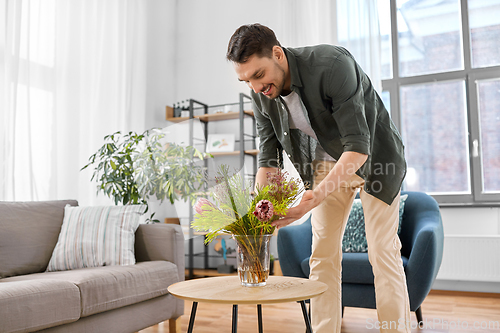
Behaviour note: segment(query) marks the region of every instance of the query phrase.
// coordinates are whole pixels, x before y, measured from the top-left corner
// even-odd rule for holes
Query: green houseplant
[[[167,199],[173,204],[177,199],[188,200],[193,204],[198,191],[203,187],[206,177],[206,169],[194,161],[212,156],[209,154],[203,153],[191,146],[183,146],[172,143],[163,144],[164,134],[158,129],[152,129],[140,134],[133,132],[124,134],[117,132],[104,137],[104,144],[89,158],[89,162],[81,170],[94,166],[94,172],[91,179],[97,181],[97,192],[101,192],[114,200],[115,204],[148,204],[148,200],[153,197],[162,202]],[[148,221],[160,222],[152,219],[154,215],[153,213]]]

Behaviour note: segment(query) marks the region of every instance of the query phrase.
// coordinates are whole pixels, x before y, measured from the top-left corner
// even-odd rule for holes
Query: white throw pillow
[[[66,205],[63,222],[58,240],[46,271],[57,271],[83,268],[116,265],[131,265],[135,264],[134,244],[135,240],[135,233],[139,225],[139,219],[146,209],[146,205],[136,205],[93,207],[77,207]]]

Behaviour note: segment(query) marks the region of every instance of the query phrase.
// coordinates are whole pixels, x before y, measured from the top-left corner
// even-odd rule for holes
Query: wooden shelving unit
[[[256,136],[256,125],[253,110],[245,110],[245,99],[250,100],[252,98],[244,94],[240,94],[239,103],[239,112],[228,112],[208,113],[209,106],[193,99],[189,100],[189,117],[174,117],[174,108],[166,106],[166,120],[175,123],[180,123],[192,119],[196,119],[204,123],[205,137],[208,137],[208,123],[218,121],[239,119],[239,140],[241,149],[236,151],[226,152],[211,153],[214,158],[224,156],[239,156],[239,165],[242,170],[245,160],[245,156],[253,156],[253,169],[255,173],[257,170],[256,158],[259,151],[253,142],[251,149],[245,149],[245,142],[253,140]],[[203,253],[194,254],[193,236],[200,235],[204,233],[195,232],[192,228],[188,227],[189,236],[188,259],[188,264],[186,268],[186,276],[189,280],[195,276],[210,276],[229,275],[219,273],[208,265],[208,248],[206,245]],[[244,133],[244,118],[251,118],[253,122],[253,134]],[[194,268],[194,263],[193,258],[196,256],[204,256],[204,269]],[[190,126],[189,145],[193,145],[193,125],[191,121]],[[196,110],[202,109],[203,114],[195,115],[194,104],[202,106]],[[189,221],[193,221],[193,213],[190,209],[189,217]],[[205,166],[208,166],[207,161],[205,158]],[[243,178],[250,175],[243,174]],[[199,195],[203,195],[203,190]]]

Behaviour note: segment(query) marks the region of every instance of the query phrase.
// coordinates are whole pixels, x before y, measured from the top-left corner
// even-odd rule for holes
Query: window
[[[405,190],[423,191],[432,195],[442,204],[482,204],[500,201],[500,56],[500,0],[379,0],[379,15],[382,46],[382,97],[401,133],[405,142],[408,172],[403,186]]]

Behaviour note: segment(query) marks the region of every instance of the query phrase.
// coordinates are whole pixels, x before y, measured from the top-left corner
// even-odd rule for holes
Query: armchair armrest
[[[406,269],[407,280],[411,303],[411,309],[418,308],[430,291],[441,264],[443,253],[443,246],[444,234],[442,225],[440,222],[440,216],[436,216],[431,222],[425,224],[425,221],[422,221],[424,225],[417,232]],[[436,223],[436,217],[440,223]]]
[[[172,224],[141,224],[137,230],[135,236],[135,254],[137,262],[162,260],[171,262],[178,266],[179,281],[185,281],[185,265],[184,242],[184,237],[181,226]]]

